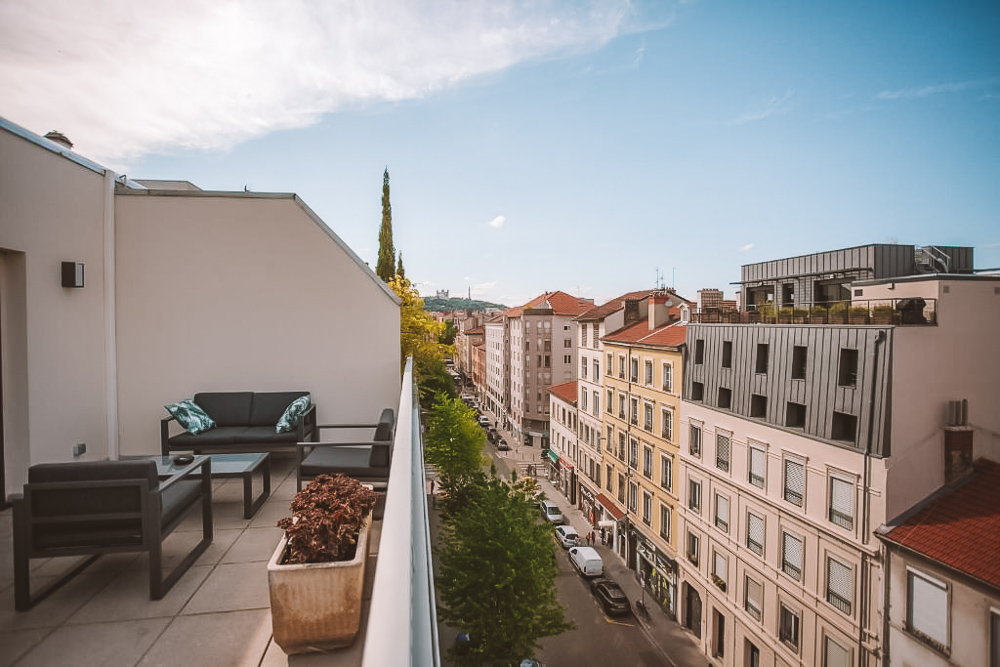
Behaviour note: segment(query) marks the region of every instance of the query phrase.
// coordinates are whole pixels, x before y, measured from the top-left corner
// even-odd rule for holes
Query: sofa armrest
[[[169,428],[168,426],[169,422],[175,420],[175,416],[171,415],[162,419],[161,420],[160,434],[161,438],[161,453],[164,457],[169,455]]]
[[[317,416],[315,403],[310,403],[307,409],[300,417],[296,428],[297,432],[296,442],[304,442],[308,435],[313,441],[318,440],[318,431],[316,426]]]

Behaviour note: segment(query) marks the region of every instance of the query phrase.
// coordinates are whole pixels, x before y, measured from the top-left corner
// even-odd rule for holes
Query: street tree
[[[438,342],[445,325],[438,322],[424,310],[423,301],[411,282],[402,275],[394,275],[388,281],[389,286],[401,300],[400,311],[400,339],[402,364],[411,355],[414,359],[414,370],[417,380],[421,405],[429,406],[435,393],[443,392],[449,395],[455,395],[454,383],[448,374],[443,360],[453,353],[453,347]]]
[[[457,665],[516,665],[539,648],[538,639],[559,634],[574,627],[565,617],[565,610],[557,601],[555,583],[557,569],[551,525],[539,522],[536,508],[523,486],[509,484],[494,476],[477,473],[476,481],[471,485],[467,503],[443,527],[439,556],[440,572],[437,581],[439,596],[438,610],[442,621],[467,633],[470,641],[459,654],[452,648],[447,657]]]
[[[386,167],[383,180],[382,209],[382,219],[379,236],[379,251],[376,272],[381,279],[388,283],[396,273],[395,259],[396,255],[393,243],[392,232],[389,175]]]
[[[425,451],[426,461],[434,465],[441,480],[442,488],[449,491],[455,486],[481,472],[485,461],[483,450],[485,442],[485,432],[476,420],[475,412],[458,398],[450,398],[443,394],[438,394],[427,414],[426,422]]]

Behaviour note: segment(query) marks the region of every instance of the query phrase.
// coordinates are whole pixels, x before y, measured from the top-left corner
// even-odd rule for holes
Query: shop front
[[[561,486],[560,461],[559,453],[551,449],[546,449],[544,452],[546,456],[548,466],[547,477],[554,487],[558,490],[562,491]]]
[[[597,525],[602,529],[602,533],[606,538],[606,545],[616,549],[619,544],[623,542],[626,529],[627,519],[624,513],[616,507],[612,501],[607,498],[604,494],[597,494],[596,499],[601,509],[600,518]]]
[[[573,506],[576,502],[575,477],[575,468],[573,463],[564,457],[560,456],[559,461],[558,487]]]
[[[671,619],[676,619],[676,598],[677,568],[676,561],[662,552],[650,540],[638,532],[637,564],[641,582],[648,595],[658,603]]]
[[[592,527],[597,527],[600,520],[602,511],[596,500],[595,493],[586,485],[581,481],[579,485],[579,508]]]

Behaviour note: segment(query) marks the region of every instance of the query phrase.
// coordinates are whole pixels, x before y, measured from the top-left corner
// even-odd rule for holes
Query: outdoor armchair
[[[302,442],[298,443],[299,459],[297,470],[297,489],[301,490],[303,481],[321,474],[344,474],[373,485],[377,489],[384,489],[388,482],[395,426],[395,412],[390,408],[385,408],[376,424],[321,424],[316,426],[317,431],[329,429],[360,430],[375,430],[370,441],[334,441]]]
[[[213,534],[211,500],[210,457],[196,456],[192,462],[161,484],[153,460],[132,460],[41,464],[30,467],[23,494],[13,496],[15,608],[20,611],[29,609],[79,573],[104,553],[148,551],[150,599],[160,600],[212,542]],[[202,512],[202,538],[165,577],[163,571],[163,540],[183,519],[189,510],[200,503]],[[89,557],[32,596],[30,582],[30,559],[79,555]]]

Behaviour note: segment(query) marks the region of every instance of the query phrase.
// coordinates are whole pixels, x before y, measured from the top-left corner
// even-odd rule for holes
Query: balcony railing
[[[363,666],[402,665],[439,667],[440,663],[427,498],[425,491],[422,432],[413,371],[413,359],[409,358],[404,372],[383,523],[363,657]]]
[[[711,310],[691,314],[691,323],[749,324],[848,324],[908,326],[913,325],[937,325],[936,299],[917,298],[862,300],[808,304],[798,304],[794,307],[774,308],[767,303],[745,312]]]

